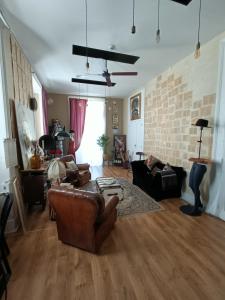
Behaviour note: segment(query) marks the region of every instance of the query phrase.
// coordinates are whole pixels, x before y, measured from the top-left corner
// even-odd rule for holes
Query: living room
[[[223,186],[225,145],[224,141],[225,31],[225,4],[222,0],[162,1],[93,1],[42,2],[15,0],[2,0],[0,6],[1,10],[0,31],[1,38],[0,49],[1,82],[0,86],[1,112],[0,176],[1,186],[2,226],[0,234],[1,270],[0,294],[9,299],[183,299],[224,299],[225,268],[222,263],[225,255],[224,229],[225,225],[225,203]],[[3,208],[8,204],[8,212]]]

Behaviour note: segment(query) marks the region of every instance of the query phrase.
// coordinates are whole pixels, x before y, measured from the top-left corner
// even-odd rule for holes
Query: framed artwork
[[[130,98],[130,119],[133,120],[140,119],[141,117],[141,93],[138,94]]]
[[[114,129],[118,129],[119,127],[119,118],[117,113],[114,113],[112,116],[112,128]]]
[[[126,147],[126,135],[114,135],[114,163],[117,164],[121,164],[125,161]]]

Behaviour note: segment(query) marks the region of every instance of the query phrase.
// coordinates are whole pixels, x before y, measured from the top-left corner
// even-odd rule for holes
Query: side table
[[[23,170],[21,171],[22,179],[22,185],[24,200],[27,203],[29,211],[31,209],[33,205],[41,205],[43,210],[44,210],[46,205],[47,191],[47,174],[45,169],[26,169],[28,170]]]

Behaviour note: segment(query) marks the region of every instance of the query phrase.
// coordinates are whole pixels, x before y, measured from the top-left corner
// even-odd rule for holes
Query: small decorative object
[[[40,169],[41,165],[41,159],[39,155],[34,154],[34,155],[31,156],[30,161],[30,165],[31,169]]]
[[[100,136],[97,140],[97,145],[102,148],[103,152],[103,160],[104,158],[107,154],[106,153],[107,149],[107,145],[109,142],[109,137],[104,134]]]
[[[32,144],[33,144],[34,154],[31,156],[30,161],[30,165],[31,169],[40,169],[41,165],[41,158],[39,152],[39,146],[37,142],[35,141],[33,141]]]
[[[140,119],[141,117],[141,93],[138,94],[130,98],[130,119],[133,120]]]

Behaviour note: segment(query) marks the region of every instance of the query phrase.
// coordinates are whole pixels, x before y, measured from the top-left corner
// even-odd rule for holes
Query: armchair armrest
[[[108,201],[106,204],[104,212],[99,216],[97,222],[100,223],[104,221],[104,220],[108,218],[111,213],[113,209],[115,209],[119,201],[119,198],[116,196],[112,196]]]
[[[66,176],[67,180],[73,180],[77,179],[79,172],[78,170],[71,170],[67,169],[66,172]]]
[[[88,170],[90,167],[90,165],[86,163],[84,164],[77,164],[78,169],[81,170]]]

